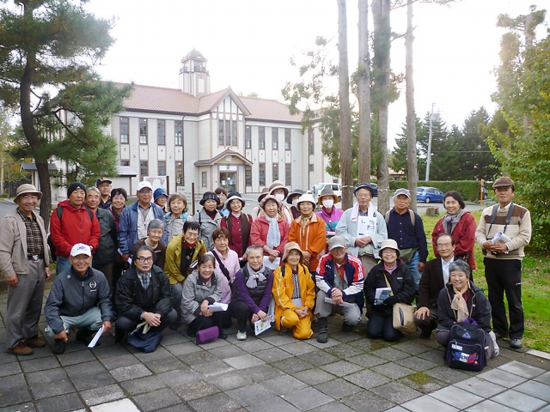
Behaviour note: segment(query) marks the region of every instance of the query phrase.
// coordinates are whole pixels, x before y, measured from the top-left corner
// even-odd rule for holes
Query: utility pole
[[[432,136],[433,116],[433,112],[435,103],[432,103],[432,107],[430,117],[429,130],[428,149],[427,154],[426,173],[425,180],[428,181],[430,180],[430,172],[431,150]]]

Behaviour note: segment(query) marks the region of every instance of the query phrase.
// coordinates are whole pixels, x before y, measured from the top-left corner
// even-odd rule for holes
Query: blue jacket
[[[135,245],[138,240],[137,224],[138,220],[138,201],[131,206],[124,208],[120,216],[119,231],[118,235],[119,247],[122,254],[128,254],[133,255]],[[153,210],[154,218],[160,220],[165,223],[165,219],[163,210],[158,205],[151,203]],[[165,229],[161,240],[164,244],[168,244],[168,234]]]

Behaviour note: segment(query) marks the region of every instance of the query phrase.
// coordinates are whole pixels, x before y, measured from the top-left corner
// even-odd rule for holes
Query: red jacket
[[[455,242],[455,247],[454,256],[461,256],[468,253],[468,257],[467,262],[470,266],[472,270],[476,269],[474,253],[475,239],[475,234],[477,226],[475,219],[471,213],[466,211],[461,218],[455,227],[451,235]],[[436,224],[432,233],[432,243],[434,252],[436,257],[440,257],[435,244],[437,238],[441,233],[445,233],[443,225],[443,217]]]
[[[99,244],[100,232],[99,222],[93,212],[91,221],[88,212],[84,205],[79,209],[74,208],[67,199],[58,204],[58,206],[63,208],[62,216],[60,221],[57,214],[57,210],[54,210],[50,219],[50,229],[51,239],[55,247],[57,256],[68,258],[72,247],[78,243],[83,243],[93,247],[92,251],[94,254]]]
[[[269,227],[269,223],[264,215],[255,220],[252,224],[250,236],[250,244],[253,245],[265,246]],[[278,224],[281,240],[279,245],[273,249],[280,252],[280,256],[282,259],[284,252],[284,247],[288,241],[289,229],[289,225],[287,221],[279,216],[278,217]],[[267,252],[264,252],[264,255],[267,256]]]

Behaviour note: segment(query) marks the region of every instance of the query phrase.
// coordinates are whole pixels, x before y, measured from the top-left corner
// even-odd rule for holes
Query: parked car
[[[375,197],[377,197],[378,193],[377,184],[375,183],[370,183],[371,187],[373,188],[374,196]]]
[[[443,203],[444,197],[444,192],[436,188],[432,187],[417,187],[417,201],[421,201],[426,203],[435,202]]]
[[[338,197],[339,201],[341,201],[342,191],[341,185],[337,183],[320,183],[318,184],[313,186],[311,190],[316,199],[317,199],[319,195],[325,187],[329,186]]]

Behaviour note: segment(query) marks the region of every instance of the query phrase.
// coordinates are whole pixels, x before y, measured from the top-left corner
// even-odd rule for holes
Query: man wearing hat
[[[384,215],[387,226],[388,238],[393,239],[397,242],[400,252],[401,259],[408,265],[415,282],[417,290],[420,281],[421,273],[425,265],[428,254],[426,235],[421,217],[409,208],[411,200],[409,189],[401,188],[396,190],[393,196],[394,207]]]
[[[98,208],[108,210],[111,205],[111,198],[110,196],[112,188],[112,181],[106,177],[102,177],[97,179],[96,186],[99,190],[101,198]]]
[[[515,188],[513,180],[508,177],[500,177],[494,182],[493,187],[498,203],[483,210],[476,232],[476,240],[483,248],[485,272],[488,288],[488,295],[492,310],[493,329],[496,335],[502,337],[510,336],[510,348],[517,349],[522,347],[522,340],[524,329],[524,317],[521,293],[521,270],[522,260],[525,255],[524,248],[530,241],[532,232],[530,212],[526,208],[513,203]],[[508,322],[504,300],[504,292],[508,301],[510,324]]]
[[[86,197],[87,189],[85,185],[79,182],[76,182],[69,185],[67,192],[68,199],[59,203],[57,207],[53,212],[50,219],[50,232],[51,240],[55,248],[55,253],[57,257],[56,274],[59,274],[70,268],[69,256],[72,247],[77,243],[84,243],[90,246],[93,254],[98,249],[100,234],[100,227],[97,218],[87,207],[84,203]]]
[[[56,355],[65,352],[65,344],[68,340],[70,327],[79,329],[76,335],[77,340],[87,345],[95,333],[103,326],[103,333],[108,333],[111,328],[111,323],[114,319],[114,313],[111,298],[111,291],[107,280],[103,273],[90,267],[92,260],[92,252],[88,245],[79,242],[72,247],[69,258],[71,265],[70,269],[56,276],[44,309],[47,325],[45,332],[51,337],[56,337],[53,350]]]
[[[6,323],[6,340],[8,352],[15,355],[30,355],[34,353],[32,349],[45,346],[44,340],[38,336],[38,324],[41,313],[45,281],[50,276],[49,265],[49,257],[46,233],[43,219],[34,211],[42,195],[33,185],[23,184],[17,188],[15,202],[19,206],[6,214],[0,225],[0,272],[6,279],[8,286],[8,297]]]
[[[212,237],[213,232],[220,227],[222,217],[217,208],[221,202],[215,192],[208,191],[204,193],[202,198],[199,203],[203,208],[187,220],[191,221],[195,221],[199,223],[200,229],[199,239],[203,241],[208,251],[215,249]]]
[[[153,193],[151,183],[147,181],[140,181],[136,189],[137,202],[130,206],[124,208],[120,216],[119,227],[119,246],[123,259],[127,262],[133,253],[137,241],[148,236],[147,228],[150,222],[154,219],[158,219],[165,223],[165,215],[163,209],[151,201]],[[165,229],[161,240],[164,244],[168,244],[168,234]]]
[[[343,315],[344,320],[342,330],[350,330],[360,322],[362,309],[364,304],[363,289],[365,277],[361,260],[346,252],[346,240],[340,236],[334,236],[328,242],[329,253],[322,256],[319,262],[316,275],[316,285],[319,289],[316,300],[315,313],[319,318],[320,327],[317,341],[325,344],[328,340],[328,317],[334,311]],[[327,297],[332,299],[332,303],[326,302]],[[342,305],[343,302],[352,303],[352,305]]]
[[[378,263],[379,255],[379,251],[382,243],[387,237],[387,230],[385,221],[383,215],[374,208],[371,201],[374,196],[374,190],[369,183],[361,183],[355,187],[354,192],[357,202],[353,207],[345,211],[337,225],[336,230],[336,235],[341,236],[345,239],[348,252],[360,258],[363,264],[364,271],[367,276],[371,269]]]

